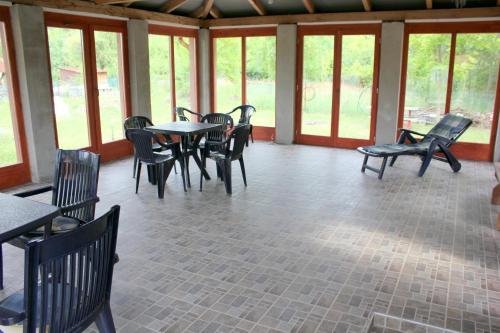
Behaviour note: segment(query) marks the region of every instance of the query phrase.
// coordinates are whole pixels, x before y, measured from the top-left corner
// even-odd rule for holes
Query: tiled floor
[[[186,195],[182,190],[180,176],[172,174],[168,181],[164,201],[157,198],[155,188],[142,181],[139,194],[135,196],[131,159],[103,166],[100,181],[100,213],[116,203],[122,207],[118,249],[121,260],[117,266],[113,287],[112,308],[119,332],[254,332],[292,332],[299,333],[362,332],[374,311],[465,332],[500,332],[500,281],[497,246],[498,234],[493,228],[498,208],[489,205],[491,187],[495,185],[492,164],[464,161],[461,173],[453,174],[445,163],[433,162],[424,178],[416,178],[419,160],[411,157],[401,158],[394,168],[388,168],[382,182],[373,173],[361,174],[362,156],[354,151],[302,146],[283,146],[256,142],[245,151],[249,186],[244,189],[237,162],[233,169],[234,195],[226,196],[222,182],[214,180],[205,183],[204,193],[198,191],[199,175],[193,175],[193,187]],[[6,293],[21,287],[22,251],[5,245]],[[215,175],[214,165],[210,163],[209,173]]]

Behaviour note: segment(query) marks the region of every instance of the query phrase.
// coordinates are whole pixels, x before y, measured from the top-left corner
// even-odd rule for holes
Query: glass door
[[[125,139],[123,125],[125,118],[130,115],[128,95],[128,83],[126,39],[126,23],[120,21],[50,13],[45,13],[52,89],[57,142],[58,147],[64,149],[89,149],[100,154],[104,161],[126,156],[131,153],[131,147]]]
[[[317,27],[300,27],[299,32],[298,66],[297,89],[296,134],[295,138],[297,143],[353,148],[374,142],[375,136],[376,103],[378,80],[378,42],[380,25],[364,25],[360,27],[341,26]]]

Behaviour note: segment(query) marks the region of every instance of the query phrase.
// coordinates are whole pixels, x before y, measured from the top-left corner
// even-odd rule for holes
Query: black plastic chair
[[[128,137],[134,145],[134,155],[138,162],[136,177],[136,193],[137,193],[140,180],[140,176],[142,163],[146,164],[151,171],[155,174],[150,176],[157,179],[156,180],[158,188],[158,197],[163,199],[164,193],[165,183],[177,158],[181,163],[181,168],[184,168],[182,158],[180,158],[180,150],[179,143],[163,143],[159,141],[155,133],[142,129],[128,129],[126,132]],[[174,155],[167,154],[153,151],[154,142],[159,145],[174,152]],[[184,174],[183,172],[183,181],[185,184]]]
[[[226,114],[231,115],[234,113],[240,111],[238,123],[240,125],[249,125],[250,127],[250,136],[253,144],[254,140],[253,135],[253,125],[250,123],[252,115],[256,112],[256,108],[251,105],[242,105],[235,108],[231,111]],[[246,143],[246,144],[248,148],[248,139]]]
[[[361,170],[363,173],[367,169],[378,173],[378,178],[382,179],[388,158],[392,156],[390,166],[393,166],[398,156],[405,155],[417,155],[421,157],[422,163],[418,174],[419,178],[423,176],[431,161],[433,159],[448,163],[454,172],[458,172],[462,166],[449,149],[458,139],[472,124],[472,120],[458,115],[447,114],[426,134],[419,133],[408,129],[401,129],[401,134],[397,144],[388,144],[360,147],[357,150],[365,155]],[[369,157],[383,157],[382,166],[378,169],[367,164]],[[423,137],[421,140],[417,140],[413,135],[417,135]],[[435,154],[438,153],[442,153],[444,157]]]
[[[9,296],[0,302],[0,325],[7,326],[18,325],[10,328],[16,328],[25,333],[45,332],[56,333],[82,332],[94,322],[101,333],[109,333],[116,332],[110,307],[110,298],[114,265],[116,261],[116,245],[120,206],[113,206],[110,211],[101,217],[84,225],[78,229],[43,240],[34,241],[27,244],[25,250],[24,289]]]
[[[175,110],[177,116],[177,120],[179,121],[183,121],[190,122],[190,120],[187,114],[197,117],[197,119],[199,122],[203,115],[199,113],[194,112],[186,108],[182,107],[176,107]]]
[[[47,192],[52,190],[52,199],[51,204],[55,206],[61,207],[62,216],[56,217],[52,222],[52,234],[66,232],[76,228],[82,223],[88,222],[94,219],[95,209],[96,204],[99,200],[97,195],[100,161],[100,156],[91,152],[80,150],[58,150],[56,154],[55,172],[52,185],[33,190],[15,194],[20,197],[27,197]],[[42,227],[22,236],[9,241],[10,244],[20,248],[24,248],[26,243],[34,239],[44,237],[44,228]],[[3,260],[0,260],[0,280],[1,287],[3,290]],[[2,258],[2,247],[0,244],[0,259]],[[51,234],[45,234],[46,237]]]
[[[124,125],[125,135],[128,141],[130,141],[127,135],[127,129],[143,129],[149,126],[153,126],[152,122],[149,118],[142,116],[133,116],[128,118],[124,121]],[[159,152],[165,150],[166,148],[154,142],[153,149],[155,152]],[[170,143],[174,142],[171,137],[163,134],[156,134],[163,136],[165,142]],[[133,177],[135,177],[137,166],[137,158],[134,157]],[[177,172],[176,167],[174,163],[174,170],[176,174]]]
[[[221,177],[225,184],[226,191],[227,195],[232,193],[232,180],[231,163],[237,160],[239,161],[245,186],[247,186],[246,175],[243,157],[243,151],[249,136],[250,130],[250,125],[237,125],[229,137],[222,145],[218,144],[213,147],[216,149],[210,149],[210,143],[207,143],[203,152],[202,159],[203,166],[205,166],[207,158],[213,159],[216,162],[217,168],[221,170]],[[200,177],[200,191],[202,191],[203,177]]]

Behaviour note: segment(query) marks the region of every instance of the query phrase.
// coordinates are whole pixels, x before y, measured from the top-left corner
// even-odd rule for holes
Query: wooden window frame
[[[398,113],[398,133],[403,126],[406,91],[408,59],[409,43],[409,36],[412,34],[451,34],[450,54],[445,102],[445,114],[449,114],[451,102],[456,49],[456,36],[460,33],[500,33],[500,21],[477,21],[479,22],[455,23],[409,23],[405,24],[404,38],[403,43],[403,53],[400,88],[400,93]],[[497,91],[494,102],[492,126],[490,136],[490,143],[486,144],[466,142],[459,142],[452,146],[452,150],[457,157],[465,159],[492,161],[494,153],[499,114],[500,102],[500,95],[499,91],[500,83],[500,65],[497,76]]]
[[[7,47],[5,55],[8,59],[12,90],[10,94],[12,98],[10,101],[11,105],[13,126],[17,152],[20,161],[15,164],[0,167],[0,189],[6,188],[26,183],[31,181],[31,176],[29,160],[23,115],[16,60],[15,55],[13,38],[9,8],[4,6],[0,6],[0,22],[4,24],[6,41]]]
[[[247,84],[246,75],[246,37],[252,37],[277,36],[277,27],[265,27],[263,28],[252,28],[246,29],[242,28],[234,29],[210,29],[210,36],[210,100],[211,112],[217,112],[216,107],[216,65],[215,39],[220,38],[241,38],[242,43],[242,54],[241,58],[242,66],[242,104],[247,104],[247,93],[246,88]],[[253,126],[253,135],[255,139],[269,141],[273,141],[275,137],[275,127],[261,126]]]
[[[199,107],[200,103],[199,96],[200,96],[199,91],[200,89],[198,76],[200,66],[199,61],[199,51],[200,53],[198,34],[198,29],[182,28],[158,25],[149,25],[148,30],[148,34],[167,36],[171,37],[170,38],[169,52],[171,75],[170,81],[171,87],[170,91],[172,104],[171,116],[173,120],[176,121],[176,115],[175,111],[176,105],[175,67],[175,54],[174,37],[185,37],[194,38],[196,48],[195,53],[194,71],[195,81],[194,92],[196,96],[194,98],[195,104],[192,111],[199,112]]]
[[[90,147],[81,147],[100,154],[103,162],[109,161],[130,155],[132,152],[132,147],[125,138],[106,143],[102,142],[100,122],[99,107],[98,85],[96,67],[96,59],[94,37],[94,31],[103,31],[120,33],[122,38],[121,49],[122,53],[121,55],[123,70],[123,91],[125,106],[125,118],[131,116],[130,86],[129,59],[128,61],[127,25],[126,21],[99,18],[68,14],[63,14],[48,12],[44,14],[45,20],[47,49],[49,66],[50,86],[53,108],[53,119],[55,131],[56,143],[58,147],[57,131],[51,71],[48,31],[49,27],[78,29],[82,31],[82,47],[86,89],[85,93],[87,105],[87,112]]]
[[[305,25],[299,26],[297,30],[296,86],[295,103],[295,124],[294,143],[354,149],[362,145],[369,145],[374,144],[376,133],[376,124],[378,109],[378,98],[380,55],[381,24],[370,24],[365,24]],[[375,37],[374,60],[371,107],[370,132],[369,139],[344,138],[338,136],[338,128],[340,116],[341,65],[342,57],[342,36],[348,36],[351,35],[372,35]],[[331,133],[329,137],[301,134],[302,116],[303,64],[304,53],[303,45],[305,36],[334,36],[334,58],[332,106]]]

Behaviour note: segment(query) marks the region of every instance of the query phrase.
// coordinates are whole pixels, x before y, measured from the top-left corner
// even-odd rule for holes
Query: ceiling
[[[497,0],[391,0],[213,0],[213,5],[218,11],[218,15],[225,18],[240,17],[259,16],[257,10],[252,6],[251,2],[256,2],[261,4],[264,9],[266,15],[306,14],[308,11],[304,3],[308,1],[312,2],[315,13],[358,12],[364,12],[368,8],[372,11],[413,10],[426,9],[429,2],[432,3],[432,8],[437,9],[456,8],[461,6],[460,3],[467,8],[480,7],[493,7],[497,5]],[[164,12],[169,3],[181,4],[173,10],[168,13],[183,16],[196,16],[196,12],[200,13],[205,1],[211,2],[211,0],[137,0],[126,4],[130,8],[144,9],[151,11]],[[213,10],[207,14],[207,19],[215,16]]]

